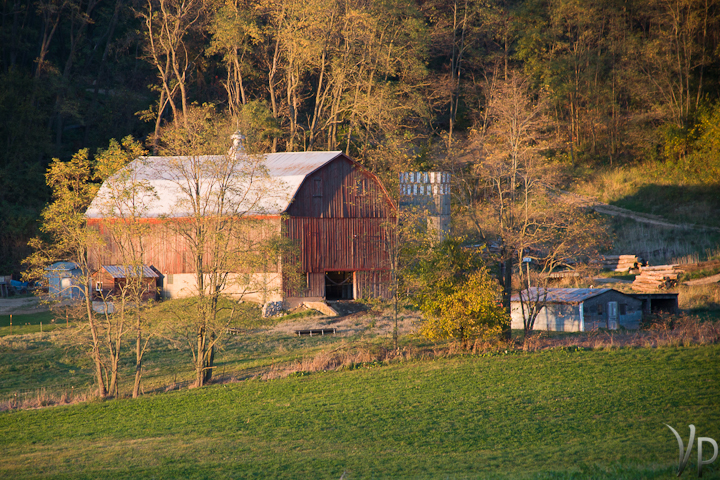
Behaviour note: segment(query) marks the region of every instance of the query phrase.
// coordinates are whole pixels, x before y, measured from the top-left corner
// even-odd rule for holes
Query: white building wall
[[[229,274],[227,285],[223,293],[239,299],[261,303],[272,301],[282,301],[282,276],[278,273],[257,273],[255,274]],[[191,297],[197,295],[197,285],[195,273],[178,274],[166,275],[163,281],[163,298],[171,299]]]
[[[579,305],[554,304],[548,304],[541,309],[535,321],[534,331],[564,331],[569,332],[578,331],[582,331],[582,325],[581,314]],[[511,329],[523,329],[523,317],[520,302],[513,302],[511,306]]]

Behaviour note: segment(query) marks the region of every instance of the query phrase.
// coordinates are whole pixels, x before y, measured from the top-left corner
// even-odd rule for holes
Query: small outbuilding
[[[45,275],[48,280],[48,290],[50,295],[62,299],[80,299],[84,298],[83,288],[79,279],[82,273],[82,271],[76,263],[67,261],[61,261],[53,264],[45,268]]]
[[[141,275],[142,295],[143,300],[155,299],[157,294],[157,284],[160,276],[151,266],[145,265],[136,267],[117,265],[104,265],[93,275],[94,287],[94,297],[97,298],[105,299],[120,295],[123,289],[127,284],[128,278],[136,278]]]
[[[527,308],[528,302],[539,302],[543,305],[535,321],[534,330],[577,332],[605,328],[613,330],[620,328],[635,329],[639,328],[643,313],[641,300],[613,289],[575,288],[531,288],[511,297],[511,324],[513,329],[523,329],[523,313],[520,294]]]

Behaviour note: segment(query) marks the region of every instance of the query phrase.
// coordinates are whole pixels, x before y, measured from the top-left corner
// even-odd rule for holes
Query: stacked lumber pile
[[[648,293],[657,290],[665,290],[676,286],[678,282],[678,277],[683,273],[717,269],[720,268],[720,260],[714,260],[712,261],[701,262],[690,264],[677,264],[640,267],[640,275],[637,275],[633,284],[633,289]],[[715,275],[701,279],[684,282],[689,285],[701,285],[713,283],[720,281],[720,275]]]
[[[640,274],[636,276],[632,286],[634,290],[648,293],[658,290],[667,290],[677,285],[677,281],[680,274],[684,273],[684,267],[676,263],[671,265],[651,266],[641,267]]]
[[[642,259],[634,255],[608,255],[600,257],[598,264],[604,270],[609,270],[617,272],[627,272],[635,269],[642,264]]]

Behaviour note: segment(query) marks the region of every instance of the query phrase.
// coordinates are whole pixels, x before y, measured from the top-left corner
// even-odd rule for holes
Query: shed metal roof
[[[245,213],[264,215],[275,215],[284,212],[289,206],[303,181],[309,175],[341,155],[342,151],[328,152],[291,152],[267,154],[260,156],[258,164],[262,164],[267,170],[267,176],[262,173],[238,175],[238,185],[234,185],[238,209]],[[178,166],[189,165],[192,157],[169,157],[151,156],[136,159],[110,179],[119,179],[121,175],[132,172],[133,182],[141,183],[152,188],[156,197],[145,195],[142,217],[183,217],[190,216],[190,210],[187,205],[187,197],[180,188],[186,179],[178,172]],[[113,211],[111,206],[113,195],[109,182],[104,183],[86,213],[87,218],[103,218]],[[227,156],[195,156],[202,163],[210,164],[227,159]],[[208,189],[200,194],[211,193],[218,188],[213,185],[212,174],[208,174],[201,183]]]
[[[79,269],[79,267],[75,262],[67,261],[61,261],[52,264],[44,269],[47,271],[68,271],[72,270]]]
[[[133,268],[129,266],[113,265],[103,265],[102,268],[108,272],[113,278],[126,278],[126,274],[130,274],[130,276],[134,276],[142,270],[142,278],[159,278],[159,276],[153,269],[146,265],[142,265],[142,267]],[[133,274],[133,269],[137,273]]]
[[[531,300],[541,298],[547,295],[546,302],[554,303],[578,304],[599,295],[614,290],[607,288],[547,288],[531,287],[528,294],[528,290],[523,290],[521,293],[524,299],[530,298]],[[511,301],[516,302],[520,301],[519,293],[512,296]]]

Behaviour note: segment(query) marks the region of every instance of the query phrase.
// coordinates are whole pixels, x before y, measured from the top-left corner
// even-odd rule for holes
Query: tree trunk
[[[201,328],[198,333],[197,340],[197,347],[195,363],[196,369],[196,378],[195,387],[202,387],[204,384],[204,378],[205,380],[204,372],[206,351],[205,340],[205,332],[203,328]]]
[[[504,261],[503,268],[503,307],[509,316],[511,315],[512,278],[513,259],[512,255],[508,255]],[[511,326],[509,325],[503,327],[503,337],[507,340],[511,340]]]
[[[142,346],[142,337],[141,322],[140,315],[138,315],[136,326],[137,331],[136,344],[136,368],[134,384],[133,389],[132,398],[137,398],[139,394],[142,372],[142,359],[143,355]]]
[[[273,118],[278,119],[278,109],[275,88],[275,74],[276,74],[279,56],[279,35],[277,35],[273,55],[272,65],[268,74],[268,87],[270,96]],[[277,137],[273,137],[272,151],[273,153],[277,151]]]
[[[213,373],[214,359],[214,350],[215,352],[214,342],[211,346],[207,360],[204,364],[204,379],[203,383],[207,384],[211,381]],[[214,334],[211,337],[211,341],[214,341]]]
[[[97,325],[95,324],[92,307],[92,301],[90,288],[87,284],[84,289],[86,307],[91,334],[92,334],[93,344],[92,356],[95,367],[95,373],[98,391],[98,396],[101,398],[106,398],[107,393],[103,377],[102,363],[100,357],[99,340],[97,330]]]

